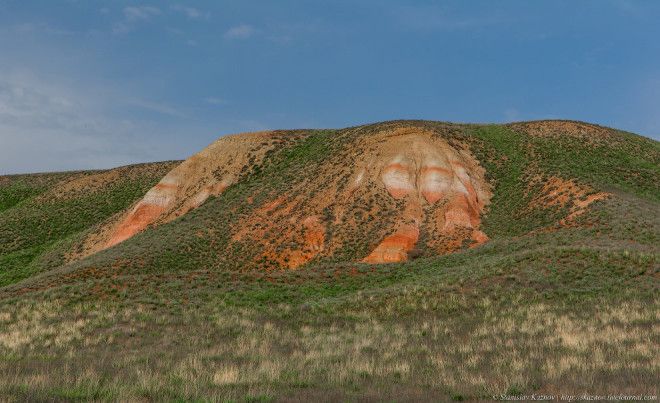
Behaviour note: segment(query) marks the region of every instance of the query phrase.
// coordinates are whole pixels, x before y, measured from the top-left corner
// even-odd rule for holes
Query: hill
[[[658,236],[660,228],[660,143],[632,134],[587,123],[567,121],[522,122],[503,125],[476,125],[423,121],[393,121],[338,130],[285,130],[225,136],[186,161],[145,164],[106,171],[0,176],[0,394],[16,399],[86,399],[149,400],[234,399],[291,400],[384,399],[407,400],[481,398],[502,394],[657,394],[658,354]]]

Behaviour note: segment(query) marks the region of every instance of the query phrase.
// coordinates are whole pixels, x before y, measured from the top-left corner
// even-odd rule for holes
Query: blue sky
[[[10,173],[111,167],[136,162],[186,158],[223,134],[264,129],[342,127],[377,121],[406,118],[469,122],[500,122],[552,118],[583,120],[620,128],[658,139],[660,131],[660,2],[624,0],[570,1],[293,1],[55,1],[0,0],[0,173]]]

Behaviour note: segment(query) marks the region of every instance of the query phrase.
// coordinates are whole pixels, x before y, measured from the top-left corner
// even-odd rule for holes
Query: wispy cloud
[[[641,7],[640,7],[643,3],[638,2],[634,2],[630,0],[611,0],[608,2],[624,13],[629,14],[635,16],[640,16],[644,13]]]
[[[154,112],[161,114],[180,118],[184,118],[188,116],[186,113],[181,110],[163,103],[154,102],[142,99],[131,98],[126,101],[126,103],[135,106]]]
[[[124,16],[127,21],[148,20],[155,16],[157,16],[162,13],[160,9],[156,7],[148,6],[128,6],[123,9]]]
[[[393,11],[393,17],[399,24],[410,30],[423,31],[456,31],[481,28],[502,23],[507,21],[507,19],[496,14],[463,16],[452,14],[443,7],[432,5],[427,6],[403,6],[398,8]]]
[[[209,104],[214,105],[222,105],[227,104],[227,101],[223,99],[215,97],[207,97],[204,101]]]
[[[178,151],[162,140],[175,135],[184,126],[191,130],[196,130],[190,123],[182,123],[183,112],[171,106],[143,100],[124,93],[117,89],[94,87],[69,80],[56,80],[20,69],[14,71],[0,70],[0,165],[0,174],[75,169],[107,168],[142,161],[157,160],[169,157],[181,157],[181,144]],[[167,123],[140,113],[131,113],[137,107],[169,116]],[[60,81],[70,83],[60,85]]]
[[[246,39],[252,37],[256,33],[256,29],[252,26],[247,24],[242,24],[233,27],[226,31],[224,37],[228,39]]]
[[[163,13],[159,8],[151,6],[128,6],[122,9],[123,19],[115,24],[112,30],[114,34],[125,34],[132,31],[138,23],[150,21],[155,17],[159,16]]]
[[[265,31],[266,37],[269,40],[280,45],[287,45],[303,38],[308,38],[323,33],[329,35],[335,35],[343,33],[343,27],[341,28],[334,26],[328,24],[319,19],[311,19],[311,20],[270,24]]]
[[[210,12],[205,12],[193,7],[184,6],[180,5],[172,6],[172,10],[184,14],[187,18],[192,19],[206,19],[210,18]]]
[[[0,28],[0,33],[4,33],[21,35],[38,34],[53,36],[67,36],[76,35],[75,31],[59,28],[50,24],[26,22],[27,23],[23,23],[12,25],[6,25]]]
[[[132,124],[128,122],[111,122],[95,110],[93,100],[82,96],[72,89],[58,86],[25,73],[12,73],[4,71],[0,76],[0,144],[0,173],[25,172],[40,170],[64,169],[87,166],[91,167],[108,166],[125,163],[139,156],[146,157],[138,144],[132,150],[127,147],[120,151],[113,142],[130,132]]]

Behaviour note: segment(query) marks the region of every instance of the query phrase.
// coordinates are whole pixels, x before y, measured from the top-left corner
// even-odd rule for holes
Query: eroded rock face
[[[255,262],[265,265],[295,269],[319,257],[331,257],[356,240],[354,233],[378,234],[375,239],[358,239],[376,245],[365,255],[351,257],[369,263],[387,263],[405,261],[410,251],[418,247],[422,233],[426,233],[423,247],[431,246],[439,253],[447,253],[457,249],[467,240],[477,245],[489,238],[480,229],[480,216],[490,197],[489,187],[484,178],[484,171],[466,149],[454,147],[437,133],[414,126],[405,126],[349,138],[336,159],[329,159],[312,174],[303,173],[299,181],[290,185],[284,193],[271,195],[229,228],[231,243],[246,245],[256,253]],[[150,226],[165,223],[203,204],[208,197],[219,194],[238,180],[242,171],[261,162],[268,150],[275,148],[270,140],[273,133],[264,132],[223,137],[170,172],[135,205],[101,235],[100,249],[116,245]],[[248,195],[245,203],[252,204],[254,199]],[[382,220],[386,225],[374,223]],[[429,233],[435,241],[429,241]]]
[[[179,180],[174,174],[170,173],[164,178],[153,188],[149,190],[145,196],[119,224],[104,247],[109,247],[119,243],[133,236],[155,221],[169,209],[175,201],[177,192],[179,187]]]
[[[403,261],[407,259],[408,254],[415,246],[419,237],[419,229],[417,225],[402,225],[395,233],[385,238],[364,260],[364,262],[371,263],[390,263]]]
[[[250,165],[260,163],[266,152],[274,147],[272,140],[272,132],[256,132],[222,137],[200,152],[185,161],[171,171],[156,185],[130,210],[114,224],[88,241],[94,244],[90,249],[91,253],[113,246],[128,239],[152,225],[168,222],[203,204],[211,196],[217,196],[237,180],[242,170]]]
[[[542,189],[539,195],[531,200],[527,208],[530,212],[534,207],[545,206],[560,207],[564,208],[570,205],[569,209],[569,214],[558,222],[561,226],[570,226],[574,222],[576,218],[585,213],[590,205],[597,201],[609,198],[611,194],[603,192],[596,192],[590,187],[583,184],[579,184],[572,180],[568,180],[553,176],[548,177],[536,177],[532,179],[532,183],[542,184]]]
[[[415,188],[414,181],[414,177],[412,176],[411,161],[407,159],[402,155],[397,156],[384,167],[381,177],[383,183],[390,194],[395,198],[400,199],[411,193]]]
[[[446,141],[430,132],[414,128],[401,128],[382,135],[387,139],[375,138],[375,147],[368,147],[374,150],[366,160],[368,174],[376,181],[380,181],[392,198],[403,202],[401,220],[389,235],[363,260],[370,263],[396,262],[406,260],[408,252],[414,248],[419,238],[420,224],[429,221],[429,210],[435,205],[440,205],[431,218],[433,230],[448,238],[467,237],[475,244],[484,243],[488,238],[479,228],[481,214],[490,197],[489,188],[483,177],[483,170],[472,156],[464,150],[459,150],[449,145]]]

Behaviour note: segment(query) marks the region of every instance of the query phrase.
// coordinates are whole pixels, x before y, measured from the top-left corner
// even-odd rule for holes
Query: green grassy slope
[[[465,142],[486,170],[495,191],[482,226],[492,241],[480,247],[445,256],[428,256],[400,264],[371,266],[351,262],[369,247],[358,238],[334,260],[317,260],[297,271],[266,271],[246,266],[251,252],[248,245],[232,245],[221,230],[252,208],[243,202],[247,196],[265,199],[340,152],[349,136],[366,135],[387,125],[412,124],[408,122],[391,122],[349,130],[309,132],[296,143],[269,156],[263,167],[198,209],[166,225],[151,229],[116,247],[61,268],[29,259],[38,274],[0,290],[0,394],[16,399],[205,400],[430,400],[486,398],[502,394],[658,394],[658,269],[660,222],[660,143],[627,133],[607,130],[609,137],[577,142],[570,132],[547,136],[531,135],[520,125],[451,125],[433,122],[411,122],[440,132],[448,141]],[[570,226],[559,225],[575,200],[562,207],[533,204],[543,192],[533,178],[559,177],[611,193],[610,198],[596,202]],[[44,235],[25,234],[17,212],[38,208],[30,201],[48,185],[25,183],[1,199],[9,207],[0,213],[0,223],[12,223],[11,238],[44,240]],[[47,245],[77,234],[117,210],[109,209],[86,225],[59,232]],[[28,250],[33,244],[21,241],[1,257]],[[48,216],[44,228],[61,229],[56,217]],[[207,228],[217,229],[213,237],[190,235]],[[140,195],[137,188],[123,201],[127,206]],[[18,263],[8,268],[28,276]],[[139,180],[145,187],[157,178]],[[78,210],[58,210],[60,215]]]
[[[114,214],[124,210],[137,200],[169,170],[175,163],[165,162],[153,164],[144,164],[105,171],[98,171],[6,176],[0,179],[0,287],[19,281],[41,271],[62,265],[67,247],[83,233]],[[62,188],[68,189],[66,193],[58,192]]]

